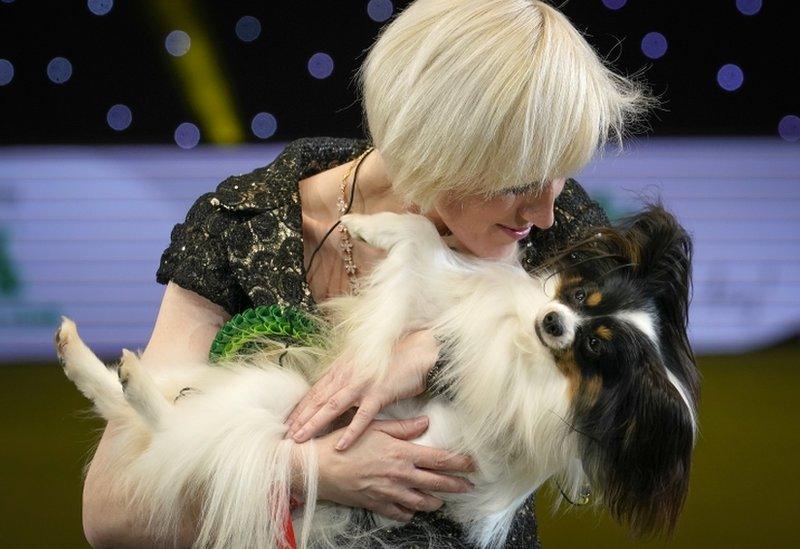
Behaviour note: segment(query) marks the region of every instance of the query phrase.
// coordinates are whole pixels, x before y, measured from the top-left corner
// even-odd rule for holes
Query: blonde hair
[[[657,100],[648,94],[646,85],[614,73],[564,15],[545,2],[534,0],[416,0],[382,30],[355,76],[363,101],[363,113],[372,144],[379,150],[394,189],[407,205],[417,204],[423,213],[429,211],[442,191],[455,200],[477,195],[490,196],[514,187],[532,184],[536,193],[550,180],[572,175],[585,166],[610,137],[615,137],[620,147],[628,125],[640,119]]]

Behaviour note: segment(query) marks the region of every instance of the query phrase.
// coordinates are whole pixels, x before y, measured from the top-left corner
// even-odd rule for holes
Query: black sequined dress
[[[162,255],[156,278],[159,283],[166,284],[171,280],[183,288],[194,291],[226,309],[232,316],[250,307],[277,304],[318,312],[305,277],[301,208],[298,181],[354,159],[372,145],[367,139],[314,137],[294,140],[268,165],[243,175],[231,176],[218,185],[216,191],[202,194],[191,207],[184,222],[175,225],[171,233],[171,243]],[[533,268],[558,250],[582,237],[589,227],[608,225],[608,221],[600,206],[591,200],[576,181],[569,179],[555,204],[555,225],[547,230],[535,230],[519,244],[525,248],[525,266]],[[430,513],[418,512],[410,523],[386,532],[386,542],[391,545],[406,545],[419,538],[424,529],[434,529],[439,547],[470,548],[460,528],[439,511]],[[511,548],[539,547],[533,495],[518,509],[506,547]]]

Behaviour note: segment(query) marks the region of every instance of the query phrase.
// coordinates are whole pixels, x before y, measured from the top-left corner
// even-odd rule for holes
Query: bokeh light
[[[0,86],[5,86],[11,82],[14,76],[14,66],[9,60],[5,59],[0,59]]]
[[[641,49],[646,56],[652,59],[657,59],[661,57],[666,53],[668,46],[666,37],[661,33],[653,31],[644,36],[641,43]]]
[[[274,135],[277,129],[277,123],[276,119],[272,114],[265,112],[260,112],[254,116],[251,122],[251,129],[254,135],[262,139],[266,139]]]
[[[604,5],[608,8],[612,10],[616,10],[620,9],[626,5],[627,0],[602,0]]]
[[[241,40],[247,42],[251,42],[257,39],[261,33],[261,23],[257,18],[248,15],[240,18],[236,23],[235,30],[237,37]]]
[[[168,34],[165,40],[165,45],[167,52],[174,56],[179,57],[184,55],[189,51],[191,44],[190,36],[186,32],[179,30],[174,30]]]
[[[717,82],[725,91],[735,91],[741,87],[744,79],[744,75],[742,69],[738,66],[734,64],[724,64],[719,70],[717,74]]]
[[[101,16],[105,15],[110,12],[114,4],[113,0],[87,0],[87,6],[90,12],[91,12],[95,15]]]
[[[761,10],[762,6],[762,0],[736,0],[736,7],[742,14],[747,15],[755,15]]]
[[[319,52],[312,55],[308,62],[308,70],[310,74],[316,78],[321,79],[327,78],[333,72],[334,64],[332,58],[326,53]]]
[[[383,22],[389,19],[392,15],[394,11],[393,3],[389,0],[369,0],[367,7],[367,15],[374,21],[379,22]]]
[[[129,107],[123,104],[115,104],[108,110],[106,119],[109,126],[116,131],[122,131],[128,128],[132,121],[132,113]]]
[[[195,147],[199,143],[200,137],[200,130],[195,124],[188,122],[184,122],[177,127],[174,133],[174,140],[178,146],[184,149],[190,149]]]
[[[49,79],[56,84],[61,84],[66,82],[71,78],[73,70],[71,62],[67,59],[63,57],[55,57],[47,64],[47,74]]]
[[[9,4],[14,2],[14,0],[0,0],[1,1],[3,2],[1,3],[5,3]]]
[[[794,142],[800,140],[800,117],[793,115],[785,115],[780,121],[778,127],[778,133],[785,141]]]

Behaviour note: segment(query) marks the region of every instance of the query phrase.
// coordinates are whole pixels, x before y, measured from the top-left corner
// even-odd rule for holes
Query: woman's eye
[[[530,184],[518,187],[507,189],[507,192],[514,195],[519,195],[528,193],[532,192],[538,188],[538,186],[535,182]]]
[[[530,190],[530,187],[518,187],[516,188],[507,189],[509,193],[515,195],[519,195],[524,194]]]
[[[582,289],[577,289],[574,293],[574,298],[577,302],[582,303],[584,300],[586,296],[585,291]]]

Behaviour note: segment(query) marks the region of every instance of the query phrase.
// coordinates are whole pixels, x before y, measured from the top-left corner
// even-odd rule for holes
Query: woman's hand
[[[353,369],[345,354],[333,362],[325,375],[313,386],[284,422],[290,426],[285,437],[291,437],[298,443],[308,440],[325,428],[329,423],[355,405],[358,409],[346,430],[342,434],[335,446],[337,450],[344,450],[360,436],[382,408],[391,403],[420,394],[425,390],[426,376],[437,359],[440,345],[430,330],[419,330],[406,335],[394,348],[387,376],[381,383],[368,382],[354,383]]]
[[[474,486],[466,479],[444,474],[438,471],[469,472],[476,470],[470,457],[412,443],[407,440],[421,435],[428,427],[427,416],[404,420],[374,420],[347,452],[336,451],[333,446],[343,429],[314,440],[318,454],[319,472],[318,499],[324,499],[347,506],[365,508],[391,519],[403,522],[408,522],[416,511],[434,511],[444,502],[426,492],[467,492]]]

